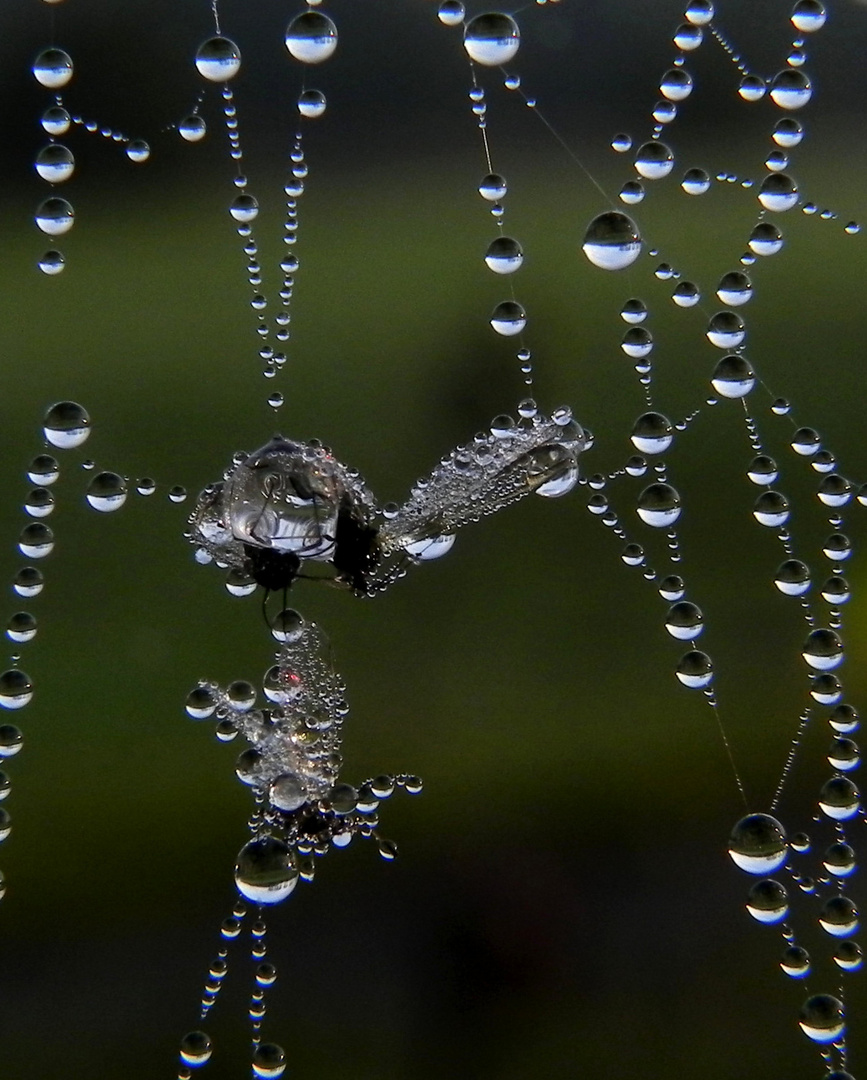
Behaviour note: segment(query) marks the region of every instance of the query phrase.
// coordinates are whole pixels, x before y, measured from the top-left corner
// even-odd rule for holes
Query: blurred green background
[[[191,111],[201,87],[191,57],[211,29],[207,3],[6,0],[0,13],[4,149],[1,161],[2,571],[12,579],[28,460],[40,450],[39,419],[50,402],[71,397],[89,408],[95,430],[82,452],[65,455],[44,595],[31,604],[41,630],[21,661],[38,688],[33,704],[17,716],[27,744],[11,762],[13,834],[3,847],[2,1077],[169,1078],[233,895],[232,862],[244,839],[249,797],[232,776],[236,752],[183,715],[183,698],[199,677],[260,680],[273,650],[257,601],[229,598],[216,568],[198,568],[181,536],[196,491],[273,433],[324,440],[364,474],[381,501],[402,499],[414,479],[523,395],[512,343],[492,335],[486,318],[507,289],[481,262],[495,228],[475,190],[486,167],[466,96],[468,73],[458,31],[439,26],[430,0],[334,2],[341,39],[336,57],[307,78],[330,99],[325,117],[305,130],[310,175],[301,208],[291,361],[277,387],[262,378],[241,250],[226,211],[234,190],[213,86],[203,106],[211,134],[193,147],[166,128]],[[327,630],[353,708],[345,729],[346,780],[403,769],[424,776],[425,794],[382,805],[382,832],[401,846],[394,866],[362,842],[321,862],[316,882],[271,915],[271,953],[280,973],[264,1034],[286,1046],[294,1078],[346,1071],[360,1080],[605,1076],[819,1077],[823,1065],[794,1022],[806,989],[779,974],[780,933],[754,925],[742,908],[748,883],[723,854],[729,828],[744,811],[710,710],[672,675],[682,649],[661,628],[666,604],[619,557],[620,543],[586,512],[583,490],[561,501],[530,500],[461,534],[449,558],[420,568],[373,603],[302,581],[291,601]],[[494,166],[510,180],[506,225],[528,254],[515,283],[537,364],[537,396],[544,409],[566,402],[597,437],[585,473],[622,466],[642,398],[620,346],[622,301],[639,295],[651,309],[658,406],[675,421],[702,404],[718,353],[702,336],[718,277],[735,267],[756,214],[754,195],[725,183],[692,200],[676,184],[687,166],[760,176],[775,108],[740,102],[732,62],[709,40],[688,63],[697,87],[669,134],[678,166],[635,213],[658,253],[622,275],[593,270],[578,251],[585,227],[607,204],[496,73],[484,72]],[[866,219],[863,57],[866,9],[841,1],[809,48],[816,94],[792,171],[806,196],[841,213],[837,221],[784,214],[785,252],[754,267],[747,353],[767,383],[750,399],[783,470],[798,552],[824,576],[817,547],[829,530],[812,493],[817,477],[786,448],[792,422],[769,415],[770,396],[791,396],[796,421],[817,427],[855,481],[863,481],[864,238],[843,235],[846,219]],[[756,492],[742,474],[751,456],[738,403],[707,408],[671,452],[672,479],[684,495],[683,572],[705,613],[726,730],[754,809],[766,809],[805,701],[801,619],[770,583],[781,545],[749,515]],[[514,65],[542,111],[613,197],[632,171],[607,145],[619,129],[643,141],[681,13],[677,2],[562,2],[521,11],[524,44]],[[281,45],[291,4],[221,4],[224,31],[239,43],[245,62],[235,86],[268,294],[276,294],[282,190],[301,74]],[[48,94],[28,74],[33,55],[54,41],[77,62],[68,107],[152,143],[152,160],[136,167],[104,139],[72,133],[78,171],[61,192],[77,210],[63,275],[47,280],[34,265],[47,245],[30,221],[47,188],[31,171]],[[252,967],[238,944],[224,994],[206,1026],[218,1047],[207,1073],[215,1080],[247,1075],[245,1004]],[[766,75],[786,56],[789,3],[720,3],[720,25]],[[780,809],[789,831],[810,827],[830,735],[818,709]],[[83,507],[85,454],[103,468],[158,478],[159,492],[104,518]],[[848,626],[847,700],[864,703],[865,574],[855,558]],[[693,312],[676,311],[652,268],[664,258],[712,297]],[[795,930],[817,954],[813,992],[837,987],[827,944],[810,938],[814,902],[796,897]],[[618,482],[611,498],[660,569],[665,544],[639,527],[632,508],[643,481]],[[853,977],[851,1071],[859,1075],[867,1000]],[[171,484],[190,490],[186,506],[167,503]],[[278,416],[264,402],[274,387],[287,396]],[[864,541],[856,505],[851,535]]]

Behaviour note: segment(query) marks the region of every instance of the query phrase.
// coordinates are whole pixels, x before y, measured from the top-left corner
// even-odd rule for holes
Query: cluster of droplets
[[[129,160],[137,164],[147,161],[150,155],[150,147],[144,139],[130,137],[121,131],[68,110],[61,93],[72,80],[74,73],[73,60],[65,50],[52,45],[40,51],[32,63],[32,75],[41,86],[52,92],[52,100],[42,113],[40,124],[49,141],[36,152],[34,167],[38,176],[51,186],[52,194],[39,203],[34,216],[35,223],[40,232],[51,239],[66,235],[75,224],[75,213],[72,203],[54,193],[59,185],[65,185],[74,175],[76,164],[74,154],[62,139],[75,127],[123,147]],[[62,273],[66,262],[64,254],[55,247],[40,254],[37,267],[45,274],[52,276]],[[60,0],[45,0],[54,4]]]
[[[255,808],[249,823],[251,838],[238,853],[234,877],[240,900],[221,928],[222,945],[210,967],[202,997],[200,1019],[204,1022],[216,1002],[228,971],[228,944],[241,934],[243,920],[251,904],[256,912],[251,928],[254,987],[249,1006],[253,1045],[251,1065],[254,1077],[280,1077],[286,1066],[286,1054],[279,1045],[261,1041],[261,1027],[266,1015],[266,991],[277,979],[277,968],[268,958],[264,910],[287,899],[300,880],[313,881],[316,861],[333,847],[346,847],[356,835],[376,841],[381,856],[391,862],[397,855],[397,846],[378,832],[378,808],[398,787],[415,794],[423,789],[420,778],[406,774],[376,776],[355,786],[339,781],[341,726],[348,711],[343,684],[327,659],[327,643],[319,628],[292,609],[283,609],[272,623],[272,634],[281,647],[261,683],[265,705],[259,706],[256,687],[241,679],[224,688],[203,680],[188,694],[186,713],[195,720],[216,720],[216,738],[229,743],[241,736],[247,744],[236,760],[235,775],[253,793]],[[181,1039],[179,1080],[188,1080],[191,1071],[209,1062],[213,1048],[208,1034],[196,1029]]]
[[[289,157],[288,177],[284,186],[285,212],[282,236],[286,251],[280,261],[281,282],[278,294],[278,305],[270,322],[267,314],[269,302],[264,290],[258,244],[252,226],[260,210],[258,199],[248,190],[248,178],[243,168],[243,157],[236,100],[230,84],[241,68],[241,53],[235,42],[222,34],[217,9],[214,5],[216,36],[209,38],[197,50],[195,64],[197,71],[209,83],[221,85],[223,111],[231,158],[236,167],[233,183],[237,192],[230,203],[229,212],[242,242],[251,294],[250,305],[256,316],[256,332],[260,340],[258,352],[266,379],[274,379],[287,363],[286,344],[290,339],[291,303],[299,261],[294,252],[298,226],[298,200],[303,193],[308,172],[301,128],[296,130]],[[305,11],[291,19],[285,32],[284,43],[288,54],[306,68],[326,62],[336,50],[338,38],[336,24],[311,1]],[[327,102],[324,92],[303,86],[296,99],[299,121],[317,119],[325,113]],[[196,110],[179,127],[182,137],[196,142],[205,135],[205,123]],[[266,399],[275,411],[282,406],[285,397],[280,390],[271,390]]]

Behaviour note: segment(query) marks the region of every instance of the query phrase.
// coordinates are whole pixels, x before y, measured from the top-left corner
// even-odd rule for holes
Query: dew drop
[[[438,9],[438,19],[443,25],[451,27],[459,25],[463,22],[465,14],[465,8],[463,3],[458,0],[443,0]]]
[[[675,671],[678,680],[686,687],[692,689],[703,689],[709,686],[713,679],[713,666],[710,657],[704,652],[697,650],[693,650],[683,655],[677,665]]]
[[[672,294],[672,300],[678,306],[684,308],[689,308],[697,305],[701,299],[701,295],[697,287],[694,283],[687,281],[680,281]]]
[[[635,168],[639,175],[645,179],[654,180],[663,178],[671,172],[674,166],[674,156],[670,148],[665,144],[657,140],[648,142],[642,145],[637,152],[634,163]]]
[[[746,907],[750,915],[759,922],[766,924],[775,924],[781,922],[785,917],[788,911],[788,898],[786,890],[780,883],[770,879],[765,879],[754,884],[749,891]]]
[[[827,872],[837,877],[849,877],[856,868],[856,857],[854,849],[848,844],[844,842],[836,842],[828,847],[823,856],[823,864]]]
[[[148,160],[150,156],[150,146],[144,139],[133,139],[128,144],[126,150],[127,156],[132,162],[137,164],[142,163]]]
[[[124,479],[116,473],[106,471],[98,473],[90,482],[86,492],[86,499],[90,506],[103,513],[113,512],[123,506],[127,497],[127,485]]]
[[[641,415],[635,422],[630,438],[636,449],[645,454],[657,454],[665,452],[671,445],[674,436],[672,424],[664,415],[657,412],[648,412]]]
[[[836,821],[844,821],[855,817],[858,813],[860,805],[860,794],[854,783],[846,777],[834,776],[824,784],[819,795],[819,807],[826,816]]]
[[[837,998],[827,994],[818,994],[810,997],[801,1007],[799,1017],[799,1025],[804,1033],[812,1040],[821,1044],[835,1042],[843,1035],[845,1028],[843,1005]]]
[[[779,107],[788,110],[798,110],[808,103],[812,95],[812,89],[810,81],[803,72],[789,67],[779,72],[772,81],[769,92],[772,99]]]
[[[49,527],[41,523],[34,522],[24,527],[19,535],[18,545],[19,549],[24,556],[31,559],[39,559],[48,556],[54,548],[54,534]]]
[[[18,595],[28,599],[40,594],[44,586],[44,578],[41,571],[33,567],[25,567],[18,571],[13,580],[13,589]]]
[[[74,223],[74,210],[70,203],[64,199],[52,197],[46,200],[40,204],[35,215],[35,223],[41,231],[49,235],[54,236],[65,234],[71,229]]]
[[[722,277],[716,291],[718,297],[721,302],[731,307],[740,306],[748,302],[752,295],[752,284],[748,276],[740,271],[731,271]]]
[[[623,186],[619,194],[621,201],[628,205],[635,205],[641,202],[645,196],[645,191],[641,182],[633,180],[634,181],[627,181]]]
[[[211,82],[220,83],[229,81],[238,73],[241,63],[241,54],[236,44],[228,38],[218,36],[207,40],[198,49],[195,60],[195,66],[202,77]]]
[[[800,0],[794,5],[790,18],[794,27],[802,33],[812,33],[822,28],[826,21],[827,15],[824,5],[818,0]]]
[[[680,496],[672,486],[666,483],[654,483],[645,488],[639,496],[637,511],[639,516],[647,525],[657,528],[666,528],[672,525],[679,517],[682,509]]]
[[[760,100],[764,97],[767,91],[767,85],[761,77],[751,74],[746,74],[741,80],[738,89],[738,94],[744,101],[753,102]]]
[[[40,270],[45,274],[49,276],[55,276],[62,272],[65,267],[65,259],[62,253],[53,249],[44,253],[39,259],[37,264]]]
[[[337,46],[338,36],[336,26],[332,20],[321,12],[307,10],[292,20],[287,28],[284,41],[286,48],[294,58],[305,64],[319,64],[332,56]]]
[[[785,595],[794,596],[804,595],[809,589],[811,585],[810,571],[806,564],[798,560],[791,559],[783,562],[777,569],[775,573],[774,582],[779,591]]]
[[[186,141],[192,143],[197,142],[203,139],[207,132],[207,126],[205,120],[200,116],[196,114],[192,114],[180,122],[177,129],[182,138]]]
[[[780,964],[782,971],[791,978],[796,979],[804,978],[809,974],[811,965],[809,955],[806,950],[798,946],[790,946],[785,949]]]
[[[478,189],[482,198],[489,202],[498,202],[505,197],[507,190],[507,184],[504,178],[499,174],[492,173],[485,176],[480,183]]]
[[[72,176],[75,166],[74,154],[64,145],[59,143],[51,143],[40,149],[35,158],[35,168],[39,176],[50,183],[55,184],[65,182]]]
[[[180,1045],[180,1058],[183,1063],[192,1067],[199,1067],[207,1063],[212,1053],[212,1041],[206,1033],[201,1031],[193,1031],[182,1037]]]
[[[272,836],[264,836],[248,842],[239,853],[235,869],[235,882],[242,896],[258,904],[273,904],[283,901],[295,888],[298,878],[298,871],[294,864],[291,849],[281,840]]]
[[[85,409],[79,404],[69,401],[54,403],[47,411],[43,420],[43,431],[48,442],[61,449],[70,449],[81,445],[90,435],[90,419]]]
[[[691,94],[693,87],[692,77],[681,66],[668,70],[662,77],[659,88],[663,97],[672,102],[678,102],[684,100]]]
[[[490,324],[495,332],[503,336],[514,336],[521,333],[525,327],[527,320],[525,311],[521,305],[513,301],[505,301],[498,304],[494,309],[490,318]]]
[[[32,72],[37,81],[43,86],[50,89],[58,89],[68,84],[73,75],[73,64],[69,55],[63,50],[56,48],[48,48],[39,54],[33,64]]]
[[[318,90],[310,89],[301,92],[297,100],[297,107],[300,115],[306,118],[313,119],[317,118],[323,115],[327,106],[327,101],[324,93]]]
[[[734,312],[726,310],[718,312],[712,316],[708,323],[706,335],[711,344],[722,349],[728,349],[735,348],[742,343],[746,335],[746,330],[743,320]]]
[[[719,361],[715,368],[711,379],[711,383],[714,389],[720,396],[732,399],[744,398],[755,386],[755,374],[749,362],[742,354],[730,354]]]
[[[279,1045],[271,1043],[260,1043],[255,1049],[252,1056],[252,1074],[258,1080],[277,1080],[285,1073],[286,1063],[285,1053]]]
[[[686,601],[679,601],[671,606],[665,618],[665,627],[669,634],[679,640],[692,640],[698,637],[704,628],[702,611],[695,605]]]
[[[590,222],[585,235],[582,248],[585,255],[593,265],[606,270],[620,270],[632,265],[640,255],[642,242],[636,224],[626,215],[617,211],[608,211],[597,216]]]
[[[0,758],[5,758],[14,756],[19,753],[23,746],[23,737],[21,731],[15,725],[9,724],[0,724]]]
[[[255,197],[247,193],[242,193],[235,198],[230,206],[230,214],[233,219],[242,223],[247,223],[255,219],[259,211],[259,204]]]
[[[688,52],[693,51],[701,45],[703,38],[703,33],[700,27],[685,23],[678,27],[673,37],[674,45],[683,52]]]
[[[729,838],[728,853],[738,867],[748,873],[756,875],[762,875],[775,871],[785,864],[788,854],[788,847],[784,830],[779,821],[767,814],[757,813],[748,815],[737,822]]]
[[[618,153],[623,153],[627,152],[632,148],[633,142],[632,137],[625,133],[619,133],[614,135],[611,141],[612,148]]]
[[[713,19],[714,13],[714,6],[711,0],[690,0],[684,13],[685,19],[691,24],[698,26],[707,25]]]
[[[767,210],[774,212],[784,212],[795,206],[798,201],[798,187],[788,174],[783,172],[777,172],[769,175],[764,179],[759,190],[758,199],[761,205]]]
[[[834,952],[834,962],[843,970],[848,972],[859,970],[863,963],[863,954],[859,945],[853,941],[841,941]],[[853,1080],[847,1073],[828,1073],[826,1080],[840,1080],[844,1079]]]
[[[49,135],[56,136],[65,134],[70,128],[72,121],[69,112],[64,108],[60,106],[52,106],[43,113],[41,120],[41,124],[43,128]]]
[[[18,643],[27,643],[35,637],[37,630],[37,623],[35,618],[30,612],[19,612],[12,615],[7,625],[6,634],[11,641]]]
[[[24,707],[33,699],[33,685],[28,675],[19,669],[10,669],[0,674],[0,706],[10,710],[16,710]],[[2,745],[0,745],[0,756],[9,756],[8,752],[4,755]]]
[[[821,909],[818,920],[822,928],[828,933],[836,937],[847,937],[857,931],[859,922],[859,914],[856,906],[848,897],[838,895],[828,899]]]
[[[770,528],[779,528],[788,520],[790,511],[788,500],[780,492],[768,490],[759,495],[754,504],[753,515],[760,525]]]
[[[692,168],[687,170],[681,182],[682,189],[688,194],[694,196],[704,194],[709,190],[711,182],[709,176],[705,170],[698,168]]]
[[[464,48],[471,59],[484,66],[497,66],[505,64],[512,60],[517,53],[520,43],[520,33],[516,22],[507,14],[492,12],[474,17],[466,26],[464,36]]]
[[[502,236],[495,239],[489,245],[485,255],[484,260],[489,269],[498,274],[510,274],[519,269],[523,261],[523,251],[520,244],[512,238]]]

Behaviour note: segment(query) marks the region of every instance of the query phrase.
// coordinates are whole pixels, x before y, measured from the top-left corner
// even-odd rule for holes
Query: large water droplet
[[[182,1062],[192,1067],[199,1067],[203,1065],[210,1059],[212,1052],[212,1041],[206,1033],[201,1031],[194,1031],[185,1035],[181,1040],[179,1053]]]
[[[758,201],[765,209],[774,212],[784,212],[795,206],[798,201],[798,188],[794,181],[787,173],[782,172],[770,173],[763,181],[758,194]]]
[[[841,894],[828,899],[822,908],[818,917],[819,923],[826,932],[836,937],[847,937],[856,932],[859,924],[859,912],[853,901]]]
[[[104,471],[99,473],[90,481],[86,493],[86,499],[90,506],[101,512],[111,512],[120,508],[127,499],[127,484],[121,476],[113,472]]]
[[[814,629],[808,636],[803,646],[802,653],[804,660],[813,670],[820,671],[834,670],[842,664],[844,657],[844,650],[842,640],[836,632],[828,629]]]
[[[660,179],[666,176],[672,171],[674,164],[674,156],[670,148],[664,143],[657,141],[651,141],[642,145],[637,152],[634,163],[635,168],[641,177],[652,180]]]
[[[271,1043],[260,1043],[255,1049],[252,1056],[252,1068],[253,1076],[259,1080],[278,1080],[284,1073],[286,1066],[285,1052],[279,1045]]]
[[[318,90],[310,89],[302,91],[298,98],[297,103],[298,110],[301,115],[306,118],[318,118],[325,112],[327,105],[325,94]]]
[[[241,56],[240,51],[235,43],[226,37],[213,37],[202,44],[198,49],[195,60],[196,67],[200,74],[208,81],[219,83],[228,81],[236,75],[241,66]]]
[[[799,0],[794,6],[790,18],[795,28],[802,33],[811,33],[817,31],[825,24],[827,16],[824,5],[818,0]]]
[[[74,223],[74,210],[70,203],[64,199],[58,198],[49,198],[39,205],[35,215],[35,223],[42,232],[54,236],[64,234],[70,230]]]
[[[272,836],[265,836],[248,842],[239,853],[235,870],[235,881],[239,891],[244,897],[258,904],[274,904],[282,901],[294,890],[298,879],[298,871],[294,864],[291,849],[281,840]]]
[[[50,183],[56,184],[65,182],[72,176],[75,166],[74,155],[67,147],[59,143],[50,143],[41,149],[37,154],[35,161],[35,168],[39,176]]]
[[[719,361],[715,368],[711,379],[711,383],[715,391],[723,397],[733,399],[744,398],[755,386],[755,374],[746,357],[740,354],[730,354]]]
[[[746,907],[750,915],[758,921],[767,924],[775,924],[781,922],[785,917],[788,911],[788,898],[786,890],[780,883],[770,879],[766,879],[754,884],[749,891]]]
[[[860,807],[860,793],[855,784],[847,778],[842,776],[834,776],[824,784],[819,795],[819,807],[825,815],[835,821],[843,821],[851,819],[857,815]]]
[[[690,0],[683,15],[688,22],[694,25],[699,26],[707,25],[713,18],[714,14],[714,6],[711,0]]]
[[[789,67],[779,72],[772,81],[769,93],[771,98],[778,106],[787,110],[798,110],[808,103],[812,95],[812,88],[809,80],[803,72]]]
[[[54,403],[47,411],[43,420],[43,431],[48,442],[61,449],[68,449],[80,446],[90,435],[90,419],[86,410],[79,404],[69,401]]]
[[[660,92],[668,101],[677,102],[685,99],[691,94],[693,87],[692,77],[681,66],[668,70],[663,76],[660,83]]]
[[[827,994],[816,994],[807,999],[800,1009],[799,1024],[804,1034],[814,1041],[823,1044],[837,1041],[845,1032],[845,1023],[842,1003],[836,998]]]
[[[797,596],[805,594],[809,589],[811,585],[810,571],[806,564],[798,560],[791,559],[785,561],[780,565],[775,573],[774,582],[776,586],[784,595]]]
[[[645,488],[639,496],[637,511],[639,516],[647,525],[657,528],[665,528],[671,526],[679,517],[682,509],[680,496],[672,486],[666,483],[654,483]]]
[[[718,312],[712,316],[708,323],[706,335],[711,344],[722,349],[730,349],[735,348],[742,343],[746,335],[745,325],[742,319],[734,312],[726,310]]]
[[[748,242],[748,246],[753,253],[760,256],[769,256],[777,253],[783,247],[783,239],[780,230],[770,222],[761,222],[755,226],[750,235]]]
[[[640,255],[642,242],[636,224],[626,215],[617,211],[609,211],[596,216],[588,226],[582,246],[583,252],[592,264],[605,270],[620,270],[632,265]]]
[[[638,450],[645,454],[656,454],[665,452],[670,446],[673,440],[673,426],[666,416],[657,412],[648,412],[641,415],[634,424],[631,436],[631,441]]]
[[[50,48],[41,52],[34,62],[32,69],[33,74],[37,81],[43,86],[50,89],[57,89],[63,87],[71,80],[73,73],[73,64],[69,55],[63,50],[56,48]]]
[[[665,626],[667,631],[678,640],[692,640],[699,636],[703,629],[703,616],[699,607],[687,601],[679,601],[671,606],[665,618]]]
[[[287,28],[284,41],[287,49],[294,58],[306,64],[318,64],[328,59],[334,52],[337,46],[338,36],[336,26],[332,20],[321,12],[309,10],[295,17]]]
[[[510,274],[519,269],[523,261],[523,251],[520,244],[512,238],[503,236],[495,239],[491,242],[484,257],[486,265],[494,272],[500,274]]]
[[[748,873],[762,875],[772,872],[784,865],[788,856],[788,848],[785,832],[779,821],[767,814],[758,813],[748,815],[737,822],[729,838],[728,853],[737,866]]]
[[[205,120],[200,116],[196,114],[192,114],[181,121],[178,125],[178,132],[185,141],[193,143],[202,140],[207,132],[207,126]]]
[[[490,323],[495,332],[503,336],[514,336],[522,332],[526,325],[526,313],[521,305],[513,301],[503,301],[495,307],[490,318]]]
[[[520,45],[520,33],[516,22],[509,15],[493,12],[480,15],[472,19],[466,26],[464,36],[464,48],[471,59],[484,66],[497,66],[505,64],[514,58]]]
[[[33,698],[33,685],[28,675],[19,669],[10,669],[0,674],[0,706],[10,710],[15,710],[25,707]]]

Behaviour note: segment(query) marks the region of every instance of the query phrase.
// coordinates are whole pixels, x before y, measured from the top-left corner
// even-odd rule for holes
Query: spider
[[[213,561],[230,571],[229,588],[241,592],[262,586],[267,592],[285,590],[301,575],[304,562],[329,562],[335,571],[334,582],[366,597],[381,592],[405,572],[406,564],[440,557],[450,549],[458,527],[503,508],[532,492],[551,498],[570,492],[578,480],[578,457],[592,441],[564,406],[548,417],[525,405],[527,415],[519,426],[511,417],[496,418],[489,431],[445,456],[429,477],[418,481],[403,507],[389,504],[381,508],[360,475],[337,460],[329,448],[316,441],[301,444],[277,435],[253,453],[238,455],[222,481],[204,488],[190,517],[187,538],[196,546],[199,561]],[[382,568],[395,554],[401,558],[390,570]]]

